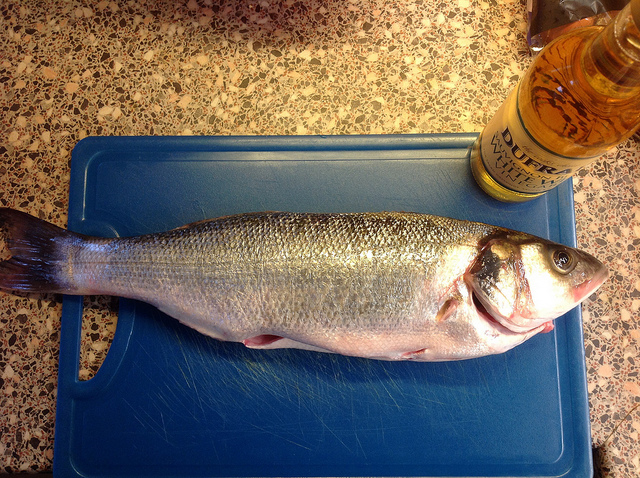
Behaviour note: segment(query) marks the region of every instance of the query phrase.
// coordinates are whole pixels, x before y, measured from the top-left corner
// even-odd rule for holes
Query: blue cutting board
[[[591,476],[591,453],[581,316],[577,308],[556,321],[554,332],[537,336],[506,354],[465,361],[442,363],[392,363],[295,350],[251,351],[239,344],[218,342],[187,328],[147,304],[121,299],[117,328],[110,351],[95,378],[85,382],[78,379],[82,298],[65,296],[63,308],[54,465],[54,474],[61,477],[302,476]],[[161,231],[206,218],[242,212],[270,210],[340,212],[396,210],[422,212],[480,221],[521,230],[574,246],[575,230],[571,181],[537,200],[522,204],[502,204],[486,196],[476,186],[468,170],[468,148],[475,134],[437,135],[286,137],[96,137],[81,140],[72,153],[69,228],[87,234],[121,236]]]

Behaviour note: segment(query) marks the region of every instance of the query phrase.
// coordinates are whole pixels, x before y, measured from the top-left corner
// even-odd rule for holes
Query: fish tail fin
[[[61,292],[69,287],[60,271],[61,263],[66,260],[66,256],[64,244],[76,234],[25,213],[7,208],[0,208],[0,229],[3,233],[0,238],[4,236],[6,247],[11,256],[0,263],[0,289],[5,290],[32,292]]]

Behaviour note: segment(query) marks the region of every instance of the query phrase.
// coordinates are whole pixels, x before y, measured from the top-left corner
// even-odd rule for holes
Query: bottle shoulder
[[[640,94],[621,95],[593,83],[593,79],[586,75],[583,66],[583,58],[603,29],[602,27],[588,27],[559,38],[547,46],[535,59],[520,83],[517,95],[517,106],[520,118],[532,137],[547,149],[572,157],[588,157],[605,151],[630,135],[640,122],[640,117],[637,113],[640,103]]]

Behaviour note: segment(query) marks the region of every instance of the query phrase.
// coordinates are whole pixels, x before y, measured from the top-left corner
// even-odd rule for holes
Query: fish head
[[[518,333],[528,332],[566,313],[599,288],[609,275],[606,267],[592,255],[580,250],[523,234],[491,239],[482,248],[478,258],[465,274],[465,281],[471,290],[477,307],[508,329]]]

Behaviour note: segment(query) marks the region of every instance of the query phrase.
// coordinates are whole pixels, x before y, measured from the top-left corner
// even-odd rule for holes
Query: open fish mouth
[[[472,301],[478,315],[487,322],[495,329],[499,332],[506,335],[512,335],[527,334],[536,329],[542,328],[543,326],[537,325],[531,328],[523,328],[516,325],[514,329],[510,327],[508,321],[498,318],[491,314],[482,302],[478,295],[475,291],[471,291]]]

